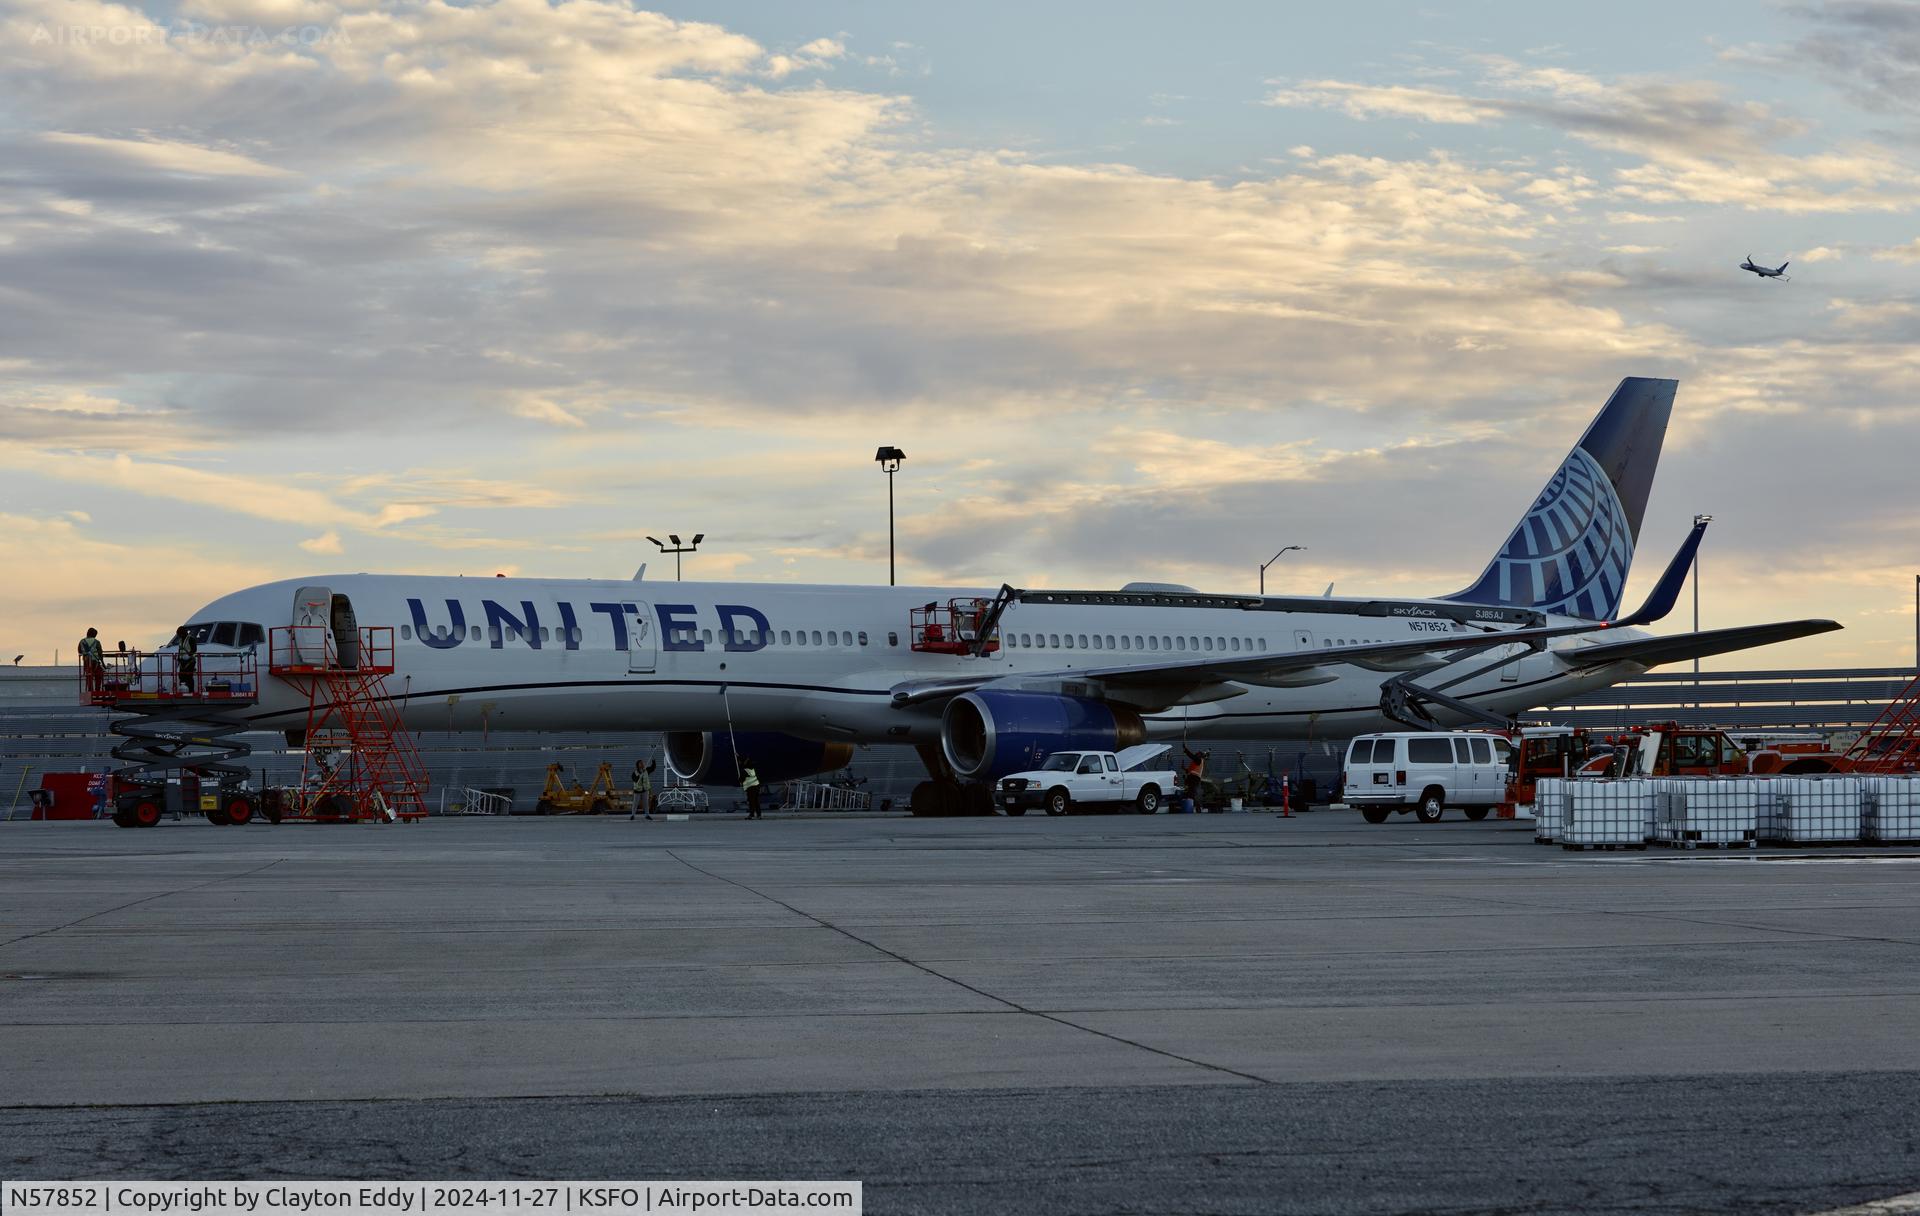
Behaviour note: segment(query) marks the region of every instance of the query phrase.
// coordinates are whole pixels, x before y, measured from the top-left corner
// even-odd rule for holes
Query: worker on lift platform
[[[98,637],[98,629],[90,627],[77,646],[82,663],[86,690],[90,696],[101,692],[104,683],[105,671],[103,646]]]
[[[195,679],[197,664],[197,645],[187,626],[183,625],[177,629],[174,640],[176,647],[175,663],[176,671],[181,689],[188,694],[193,694],[195,690]]]

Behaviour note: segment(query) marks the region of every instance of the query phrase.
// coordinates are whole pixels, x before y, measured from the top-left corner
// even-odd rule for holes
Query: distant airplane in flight
[[[1784,281],[1790,281],[1789,277],[1783,274],[1790,262],[1783,262],[1778,268],[1771,268],[1756,264],[1749,254],[1745,261],[1740,265],[1740,269],[1751,272],[1764,279],[1778,278]]]

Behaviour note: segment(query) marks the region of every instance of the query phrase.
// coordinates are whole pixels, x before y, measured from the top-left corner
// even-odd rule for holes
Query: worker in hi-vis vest
[[[98,629],[90,627],[78,645],[78,650],[82,663],[86,689],[91,694],[99,691],[103,685],[105,672],[103,647],[98,637]]]
[[[742,758],[740,762],[742,777],[741,784],[747,799],[750,820],[763,818],[760,806],[761,783],[752,760]]]
[[[183,625],[178,628],[174,639],[176,647],[176,670],[180,686],[186,692],[190,694],[195,691],[195,679],[197,664],[197,644],[187,627]]]
[[[653,799],[651,775],[656,763],[650,759],[636,759],[632,773],[631,786],[632,806],[630,810],[630,821],[636,814],[642,814],[647,821],[652,819]]]
[[[1211,752],[1204,750],[1197,752],[1183,745],[1183,749],[1188,761],[1185,778],[1185,787],[1186,797],[1194,801],[1194,810],[1199,810],[1204,786],[1204,771]]]

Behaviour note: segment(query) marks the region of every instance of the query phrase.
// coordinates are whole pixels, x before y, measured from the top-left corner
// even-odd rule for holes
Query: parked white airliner
[[[1148,739],[1337,739],[1408,723],[1434,726],[1503,719],[1672,663],[1840,628],[1817,619],[1654,637],[1636,629],[1671,610],[1702,532],[1696,527],[1641,610],[1617,617],[1677,383],[1629,377],[1617,389],[1477,580],[1462,592],[1426,600],[1213,594],[1156,583],[1087,591],[355,575],[305,578],[252,587],[212,602],[190,621],[204,648],[255,641],[275,625],[324,623],[349,655],[359,625],[394,626],[396,671],[387,684],[409,727],[425,730],[667,730],[670,766],[682,776],[716,784],[736,780],[735,747],[754,758],[764,779],[779,780],[839,768],[858,742],[917,744],[933,778],[916,795],[916,811],[959,802],[957,778],[984,804],[984,783],[1062,748],[1115,748]],[[258,728],[300,730],[309,708],[305,691],[264,673],[260,699],[239,714]]]

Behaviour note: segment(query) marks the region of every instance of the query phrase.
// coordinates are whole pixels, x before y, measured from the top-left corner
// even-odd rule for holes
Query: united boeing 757
[[[291,623],[330,637],[329,652],[350,665],[361,625],[393,626],[397,638],[389,693],[412,729],[666,731],[669,767],[681,777],[714,785],[736,781],[736,750],[754,757],[762,780],[786,780],[842,767],[861,742],[916,746],[929,772],[913,798],[916,814],[990,806],[990,782],[1063,749],[1114,750],[1145,741],[1338,738],[1385,729],[1505,722],[1533,707],[1564,702],[1659,666],[1839,629],[1831,620],[1801,620],[1654,637],[1643,630],[1673,609],[1705,525],[1696,525],[1638,610],[1621,616],[1622,600],[1676,389],[1674,380],[1625,378],[1478,576],[1465,589],[1431,598],[1250,595],[1147,582],[1106,590],[1032,590],[1015,587],[892,587],[350,574],[289,580],[239,590],[204,607],[189,622],[204,647],[263,643],[268,630]],[[258,701],[241,712],[254,728],[300,730],[310,707],[305,689],[263,674]]]

